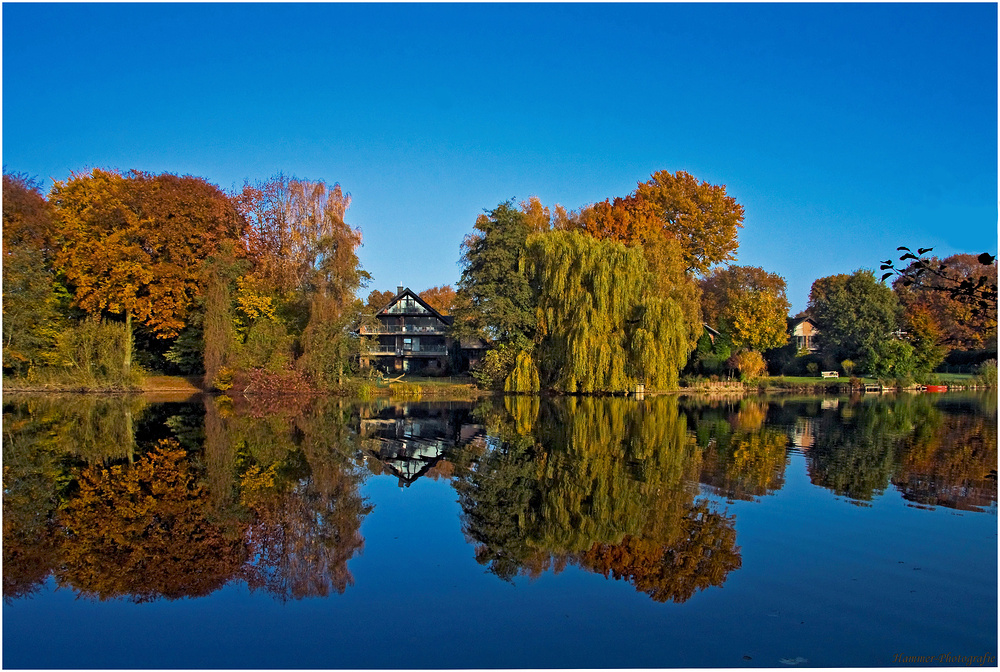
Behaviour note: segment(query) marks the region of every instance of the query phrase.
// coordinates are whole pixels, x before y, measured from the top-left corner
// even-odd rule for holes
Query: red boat
[[[949,387],[945,385],[926,385],[926,392],[947,392]]]

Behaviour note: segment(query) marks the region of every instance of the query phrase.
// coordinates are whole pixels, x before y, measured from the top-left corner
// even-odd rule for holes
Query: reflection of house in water
[[[467,422],[469,409],[465,407],[454,408],[450,405],[440,406],[428,404],[409,404],[382,409],[370,417],[362,417],[360,432],[364,440],[365,454],[381,462],[381,469],[398,477],[400,487],[408,486],[444,461],[457,450],[485,434],[483,426]]]
[[[791,442],[798,448],[803,451],[807,451],[814,445],[816,434],[813,418],[807,417],[799,417],[791,431],[790,436]]]

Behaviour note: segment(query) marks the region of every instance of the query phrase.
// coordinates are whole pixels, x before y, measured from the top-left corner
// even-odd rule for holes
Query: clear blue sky
[[[627,193],[656,170],[682,170],[726,188],[747,210],[737,263],[763,267],[786,278],[793,312],[804,308],[813,279],[877,265],[900,245],[934,247],[936,253],[997,251],[997,6],[993,4],[637,4],[403,4],[4,4],[3,11],[3,164],[50,182],[96,166],[198,175],[226,189],[279,172],[338,183],[354,197],[347,220],[363,230],[362,262],[379,290],[401,282],[416,290],[459,280],[459,245],[480,212],[508,199],[537,195],[546,204],[571,208]]]

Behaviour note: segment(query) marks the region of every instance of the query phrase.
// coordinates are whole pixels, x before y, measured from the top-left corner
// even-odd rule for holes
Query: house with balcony
[[[408,288],[400,286],[397,293],[385,307],[375,313],[374,320],[368,320],[359,327],[359,335],[366,339],[367,346],[362,353],[361,364],[374,366],[387,371],[404,373],[414,371],[421,371],[432,374],[446,372],[449,368],[449,349],[453,343],[447,332],[453,318],[441,314]]]

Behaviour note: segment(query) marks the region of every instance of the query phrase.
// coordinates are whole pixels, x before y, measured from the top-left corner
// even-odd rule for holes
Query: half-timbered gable
[[[451,318],[441,314],[408,288],[399,287],[398,292],[389,303],[374,315],[376,324],[362,325],[358,332],[369,339],[369,347],[362,357],[363,363],[375,365],[393,371],[406,372],[420,370],[443,372],[448,369],[448,352],[451,341],[448,335]]]

